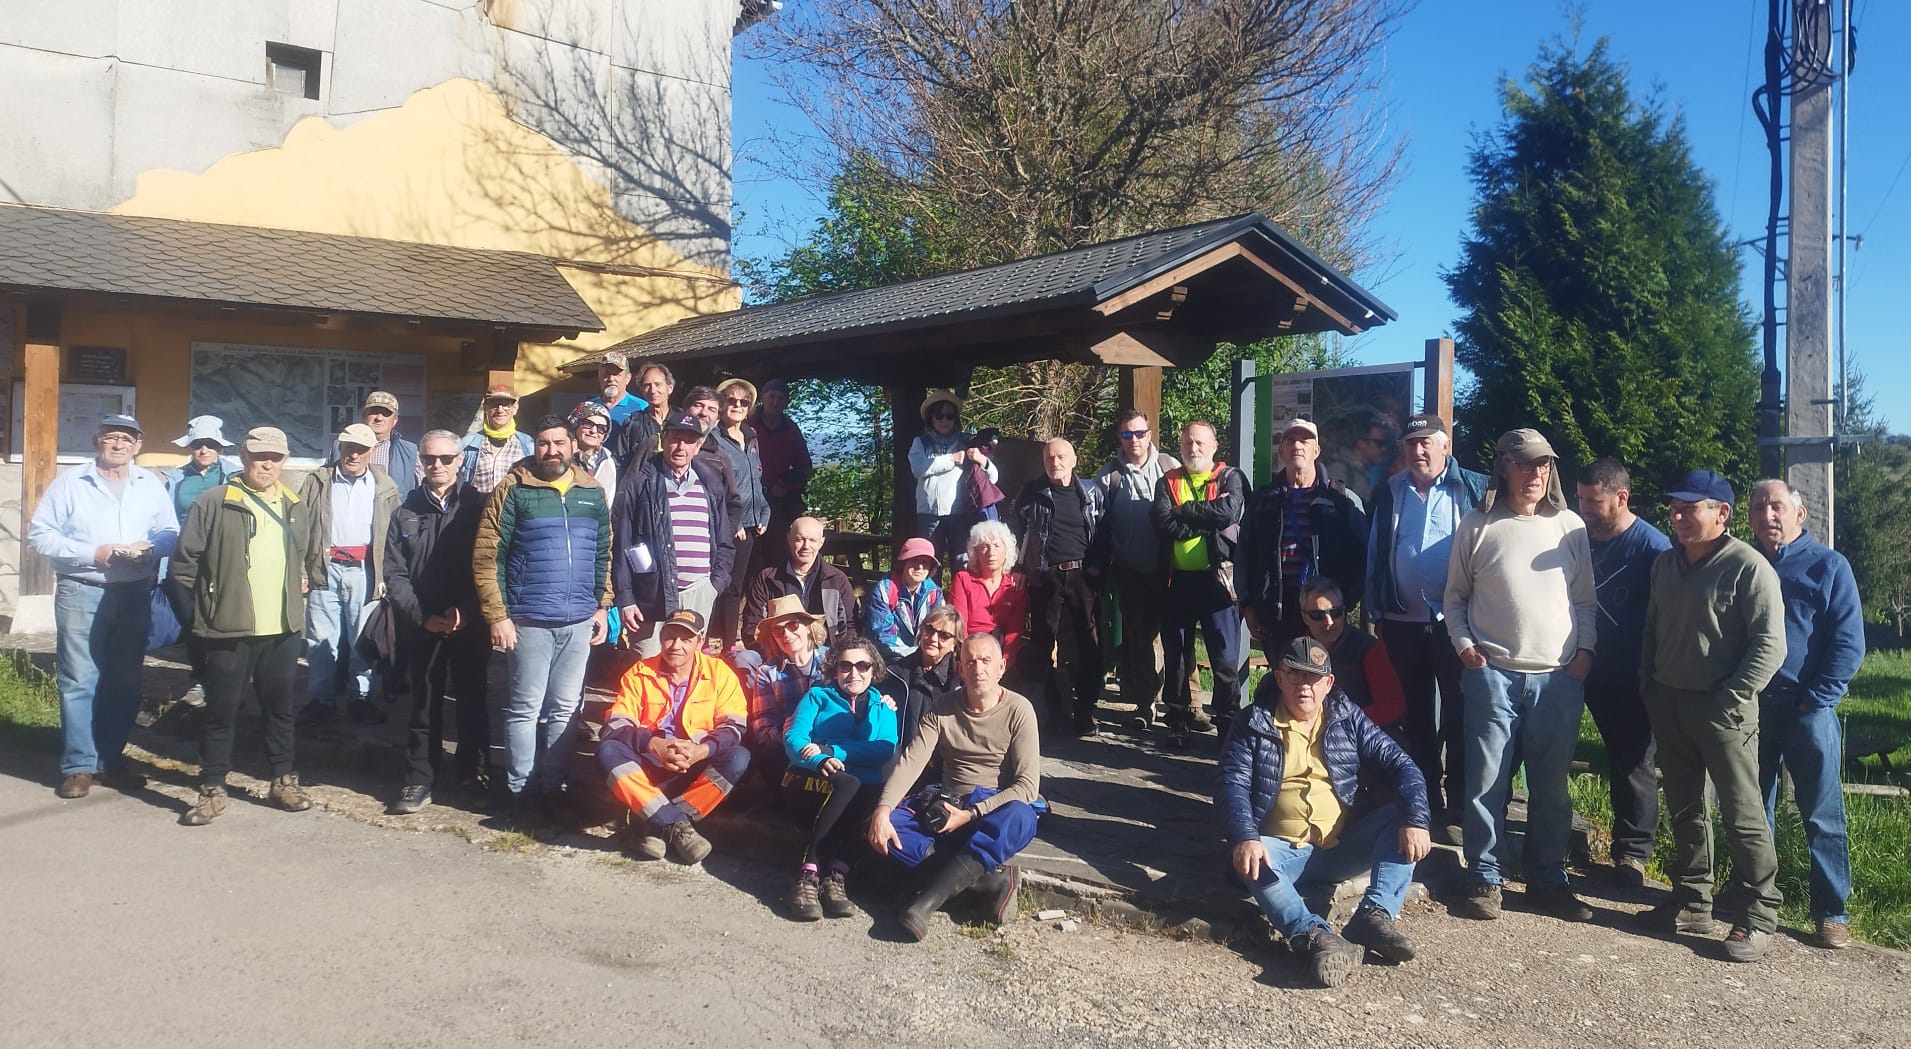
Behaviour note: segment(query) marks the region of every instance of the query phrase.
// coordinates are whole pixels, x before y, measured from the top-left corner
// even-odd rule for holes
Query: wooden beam
[[[52,595],[54,580],[50,562],[26,545],[27,526],[57,471],[56,455],[59,436],[58,419],[58,399],[62,354],[59,338],[44,331],[28,333],[24,350],[23,461],[21,501],[22,518],[19,595]]]
[[[1346,334],[1357,334],[1363,330],[1363,326],[1350,320],[1321,301],[1318,296],[1298,283],[1274,266],[1250,251],[1243,249],[1238,255],[1290,290],[1303,302],[1310,303],[1336,322]]]
[[[1104,316],[1111,316],[1148,299],[1161,292],[1186,283],[1188,279],[1203,273],[1243,254],[1242,246],[1237,243],[1230,243],[1198,257],[1095,305],[1094,311]]]
[[[1125,366],[1118,369],[1118,410],[1133,409],[1144,414],[1159,440],[1161,433],[1161,400],[1163,372],[1159,366]]]
[[[1087,356],[1106,364],[1151,367],[1177,367],[1203,359],[1213,351],[1213,340],[1163,328],[1133,327],[1098,337],[1091,335],[1066,339],[1062,342],[1065,348],[1077,354]]]
[[[1423,410],[1438,414],[1447,424],[1450,430],[1453,425],[1455,352],[1454,342],[1446,337],[1426,340],[1425,370]]]

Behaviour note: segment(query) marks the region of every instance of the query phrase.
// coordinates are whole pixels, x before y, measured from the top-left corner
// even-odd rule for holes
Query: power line
[[[1901,161],[1881,200],[1871,216],[1860,228],[1860,233],[1869,228],[1882,213],[1892,194],[1908,166],[1911,166],[1911,151],[1907,151],[1905,158]]]
[[[1750,0],[1750,13],[1746,59],[1742,81],[1741,98],[1750,93],[1750,77],[1754,56],[1757,52],[1758,8],[1760,0]],[[1744,122],[1749,106],[1740,106],[1741,121],[1735,139],[1735,163],[1732,185],[1731,214],[1736,215],[1742,162]]]

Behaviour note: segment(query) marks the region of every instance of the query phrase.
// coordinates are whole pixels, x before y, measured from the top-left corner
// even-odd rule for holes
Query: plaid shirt
[[[487,493],[495,489],[516,462],[523,457],[523,451],[514,436],[500,443],[487,439],[479,441],[470,484],[480,492]]]
[[[780,740],[799,702],[814,684],[828,681],[827,667],[828,650],[826,646],[818,646],[806,667],[799,669],[785,657],[772,664],[760,665],[751,672],[746,691],[749,710],[749,738],[759,745]]]

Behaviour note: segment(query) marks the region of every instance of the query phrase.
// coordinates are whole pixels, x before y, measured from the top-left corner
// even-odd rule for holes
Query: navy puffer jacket
[[[1220,758],[1220,779],[1217,801],[1230,844],[1260,839],[1262,823],[1278,798],[1284,770],[1284,749],[1274,719],[1280,692],[1272,674],[1263,679],[1253,704],[1234,720]],[[1360,775],[1365,770],[1391,786],[1399,800],[1406,825],[1426,829],[1430,824],[1424,778],[1406,754],[1337,687],[1322,709],[1328,723],[1323,745],[1333,792],[1342,805],[1352,808],[1361,802]]]

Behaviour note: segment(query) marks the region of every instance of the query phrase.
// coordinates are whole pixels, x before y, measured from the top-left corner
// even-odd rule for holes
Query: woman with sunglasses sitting
[[[783,785],[800,800],[821,797],[801,869],[786,901],[790,918],[801,921],[854,916],[856,912],[846,894],[845,877],[850,865],[843,855],[875,809],[885,771],[895,753],[898,735],[896,706],[874,687],[885,671],[880,647],[866,638],[852,635],[837,638],[829,664],[831,681],[813,686],[801,700],[784,736],[784,749],[791,765]]]
[[[966,465],[973,463],[981,467],[992,484],[1000,480],[994,462],[980,449],[970,447],[970,438],[961,431],[959,419],[962,402],[951,390],[932,391],[920,406],[925,430],[916,437],[909,450],[909,459],[916,481],[917,534],[931,539],[943,563],[952,570],[961,567],[965,551],[961,548],[972,509],[961,496]]]
[[[939,604],[927,612],[918,626],[916,651],[900,662],[891,665],[884,683],[886,692],[898,707],[898,755],[918,733],[922,719],[941,701],[961,689],[956,657],[957,644],[966,636],[965,620],[950,604]],[[933,758],[911,790],[940,778],[940,765]]]

